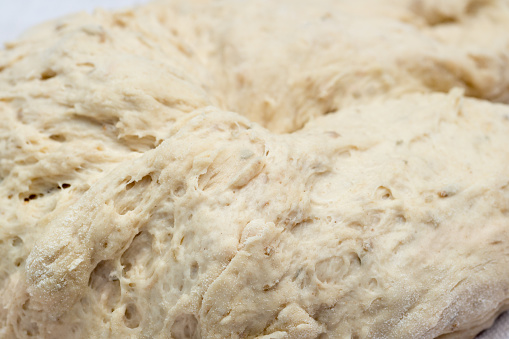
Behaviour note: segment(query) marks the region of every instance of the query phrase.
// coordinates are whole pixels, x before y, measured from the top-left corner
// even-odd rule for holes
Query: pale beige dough
[[[509,1],[409,1],[403,0],[321,1],[174,1],[159,1],[133,10],[76,14],[36,27],[0,51],[0,338],[420,338],[470,338],[491,325],[497,315],[509,307],[509,81]]]

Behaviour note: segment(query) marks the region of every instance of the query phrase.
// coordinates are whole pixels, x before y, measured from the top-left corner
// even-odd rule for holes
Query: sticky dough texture
[[[174,1],[159,1],[131,10],[77,14],[38,26],[0,52],[0,332],[2,338],[380,338],[472,338],[509,306],[509,81],[509,3],[505,1],[416,1],[399,0],[327,1]]]

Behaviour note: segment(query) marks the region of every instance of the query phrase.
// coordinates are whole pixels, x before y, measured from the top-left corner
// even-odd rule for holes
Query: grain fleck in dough
[[[509,3],[504,0],[421,1],[417,0],[307,1],[172,0],[155,2],[132,10],[76,14],[35,27],[0,52],[0,333],[2,338],[419,338],[473,338],[509,306],[509,35]]]

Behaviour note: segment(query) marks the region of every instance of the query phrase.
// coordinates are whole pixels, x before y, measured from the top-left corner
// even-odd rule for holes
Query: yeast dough
[[[0,51],[0,338],[318,338],[473,338],[509,306],[509,34],[509,2],[505,0],[360,0],[259,0],[167,0],[116,12],[80,13],[37,26]]]

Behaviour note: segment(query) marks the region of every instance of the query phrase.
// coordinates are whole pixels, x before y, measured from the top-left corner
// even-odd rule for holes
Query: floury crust
[[[159,1],[131,10],[75,15],[38,26],[0,52],[0,337],[5,338],[432,338],[473,338],[509,306],[509,106],[509,3],[505,1],[255,1],[197,1]]]

